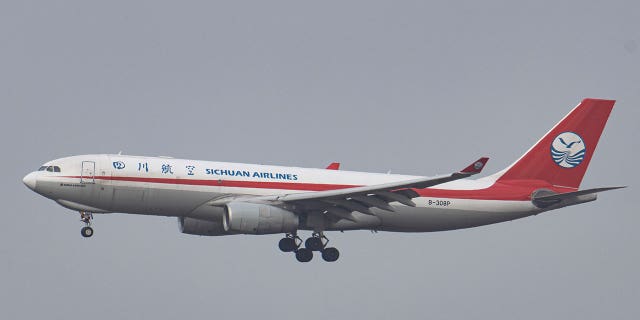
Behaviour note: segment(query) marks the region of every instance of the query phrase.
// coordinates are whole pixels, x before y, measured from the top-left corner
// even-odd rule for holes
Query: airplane
[[[332,231],[365,230],[397,232],[429,232],[461,229],[509,221],[564,207],[597,200],[597,193],[625,187],[605,187],[579,190],[580,185],[615,101],[586,98],[571,111],[520,158],[504,170],[476,180],[466,179],[481,172],[489,158],[482,157],[460,171],[433,177],[342,171],[338,162],[322,169],[176,159],[168,157],[152,157],[105,154],[71,156],[46,162],[37,170],[26,175],[22,181],[28,188],[66,208],[79,212],[84,226],[80,234],[87,238],[93,236],[92,220],[94,214],[118,213],[177,217],[181,233],[204,236],[284,234],[278,245],[281,251],[293,253],[299,262],[311,262],[314,252],[319,252],[323,260],[330,262],[338,260],[340,253],[335,247],[330,247],[325,232]],[[297,233],[301,230],[311,231],[311,235],[304,242]]]

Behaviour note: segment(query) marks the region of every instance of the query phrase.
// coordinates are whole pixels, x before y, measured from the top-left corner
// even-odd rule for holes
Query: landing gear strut
[[[86,238],[90,237],[92,236],[94,232],[92,227],[91,226],[91,221],[93,217],[92,213],[88,212],[80,212],[81,221],[85,223],[85,228],[84,226],[81,230],[81,235]]]
[[[305,247],[310,250],[315,251],[321,251],[329,241],[325,236],[320,233],[313,233],[312,236],[305,241]],[[326,244],[324,241],[322,240],[326,240]]]
[[[314,232],[311,237],[306,240],[305,243],[306,248],[315,251],[320,251],[323,259],[328,262],[335,262],[339,257],[339,252],[337,248],[331,247],[327,247],[329,240],[322,232]]]
[[[339,257],[339,250],[333,247],[327,247],[329,240],[322,232],[314,232],[311,237],[310,237],[304,242],[305,246],[301,248],[302,240],[295,234],[287,234],[284,238],[280,240],[279,245],[280,250],[284,252],[295,252],[296,259],[300,262],[308,262],[312,260],[313,256],[313,251],[320,251],[323,259],[328,262],[335,262]]]

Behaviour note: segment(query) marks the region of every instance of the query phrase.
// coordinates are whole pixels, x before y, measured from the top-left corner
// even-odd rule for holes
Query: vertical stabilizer
[[[581,182],[596,148],[597,144],[614,104],[616,100],[607,100],[586,98],[557,124],[516,162],[506,169],[494,176],[498,181],[511,180],[543,180],[557,186],[578,188]]]

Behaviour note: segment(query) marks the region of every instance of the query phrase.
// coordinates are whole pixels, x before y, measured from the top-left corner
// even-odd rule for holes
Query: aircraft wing
[[[377,208],[389,211],[395,211],[389,203],[398,202],[408,206],[417,206],[411,199],[420,196],[413,189],[421,189],[464,178],[481,172],[489,158],[483,157],[474,162],[462,170],[451,174],[437,177],[430,177],[382,184],[325,191],[297,193],[277,196],[262,197],[253,200],[264,201],[279,204],[294,204],[299,210],[308,211],[320,211],[344,219],[356,221],[351,212],[359,212],[372,215],[371,208]]]

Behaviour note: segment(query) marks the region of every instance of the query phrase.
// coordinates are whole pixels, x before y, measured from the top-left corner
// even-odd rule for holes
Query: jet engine
[[[208,236],[219,236],[231,234],[224,230],[222,223],[219,221],[213,221],[184,217],[178,218],[180,226],[180,230],[182,233],[195,235]]]
[[[273,206],[262,204],[243,202],[231,202],[226,205],[222,223],[224,231],[245,234],[272,234],[293,232],[297,230],[299,223],[298,216],[292,212]]]

